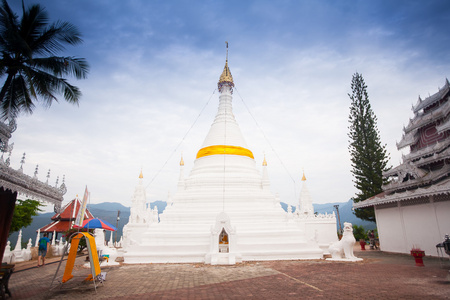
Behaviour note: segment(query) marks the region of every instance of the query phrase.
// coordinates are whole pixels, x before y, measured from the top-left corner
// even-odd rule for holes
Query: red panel
[[[71,221],[55,221],[57,222],[53,222],[39,229],[41,233],[47,232],[48,233],[52,233],[53,231],[60,232],[64,232],[70,229]]]
[[[439,125],[431,124],[425,127],[421,128],[420,128],[418,132],[420,136],[418,143],[417,143],[411,147],[411,152],[413,152],[434,144],[439,141],[445,140],[449,135],[449,131],[438,133],[436,129],[436,125]]]
[[[79,209],[81,205],[81,200],[77,198],[75,198],[65,206],[62,210],[60,214],[56,214],[50,219],[55,220],[61,219],[64,220],[70,220],[75,219],[78,213]],[[92,218],[94,217],[87,208],[85,214],[85,219]],[[74,206],[75,202],[76,204],[74,208]],[[75,213],[74,211],[75,208]]]
[[[3,258],[4,250],[6,246],[13,215],[17,193],[17,192],[12,193],[10,189],[5,191],[3,187],[0,187],[0,258]]]

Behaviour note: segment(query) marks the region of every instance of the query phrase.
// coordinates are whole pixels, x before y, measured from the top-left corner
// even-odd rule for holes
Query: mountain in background
[[[118,227],[117,234],[117,239],[121,238],[123,231],[123,226],[128,223],[130,214],[130,207],[123,206],[122,204],[114,202],[103,202],[105,203],[93,204],[89,204],[88,208],[95,217],[106,221]],[[343,222],[349,222],[355,225],[362,226],[367,230],[375,229],[377,225],[373,222],[370,222],[359,219],[353,214],[352,207],[352,200],[350,199],[349,201],[323,204],[313,204],[315,213],[331,213],[335,212],[334,205],[339,205],[339,209],[341,225],[343,227]],[[30,237],[32,240],[32,244],[34,247],[36,236],[36,230],[50,223],[54,213],[44,213],[34,217],[31,225],[22,230],[22,244],[27,244]],[[152,209],[156,206],[160,215],[166,207],[167,203],[162,201],[157,201],[150,203]],[[8,239],[11,243],[11,247],[15,247],[17,240],[18,232],[14,232]],[[282,208],[287,211],[287,204],[281,201]],[[104,237],[109,241],[111,232],[107,232]],[[116,231],[113,234],[113,240],[116,240]],[[118,211],[120,211],[119,220],[117,220]],[[337,229],[339,229],[339,224],[337,224]],[[295,207],[293,207],[293,212],[295,211]]]

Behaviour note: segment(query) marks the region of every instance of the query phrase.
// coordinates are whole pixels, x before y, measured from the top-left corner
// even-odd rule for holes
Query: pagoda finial
[[[226,43],[226,63],[228,60],[228,41],[224,42]]]
[[[224,69],[221,75],[219,80],[218,85],[219,92],[222,92],[224,86],[229,86],[232,92],[232,89],[234,86],[233,78],[231,74],[230,70],[228,66],[228,42],[224,42],[226,43],[226,61]]]
[[[262,165],[263,166],[267,166],[267,163],[266,158],[264,153],[264,159]]]
[[[301,181],[306,181],[306,179],[305,174],[303,169],[303,175]]]
[[[142,169],[141,167],[140,176],[139,174],[139,179],[142,179],[143,178],[143,174]]]
[[[184,166],[184,162],[183,155],[181,155],[180,166]]]

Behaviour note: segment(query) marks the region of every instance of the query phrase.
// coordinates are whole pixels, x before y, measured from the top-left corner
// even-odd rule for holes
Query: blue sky
[[[438,91],[449,75],[450,66],[449,1],[136,1],[67,1],[61,0],[29,1],[24,4],[39,3],[47,9],[51,19],[70,21],[83,33],[84,43],[61,54],[87,58],[91,68],[88,79],[81,81],[70,80],[82,89],[83,97],[78,107],[60,101],[47,110],[39,106],[32,115],[21,115],[12,140],[15,144],[12,159],[13,166],[18,168],[22,152],[27,152],[25,171],[32,175],[36,164],[40,166],[40,178],[45,181],[46,170],[51,169],[51,182],[65,174],[68,190],[65,201],[83,193],[85,184],[91,190],[91,203],[114,201],[129,206],[139,173],[143,169],[148,201],[165,200],[169,191],[176,192],[181,152],[186,163],[185,174],[192,168],[195,156],[215,116],[218,101],[217,82],[225,62],[225,41],[229,41],[229,65],[235,81],[234,112],[259,168],[266,153],[273,192],[279,194],[282,201],[294,204],[298,201],[301,173],[305,170],[311,194],[315,203],[347,201],[355,192],[352,181],[347,135],[350,85],[354,72],[361,72],[367,84],[372,108],[377,116],[382,142],[386,144],[394,167],[401,161],[401,153],[394,144],[401,139],[403,127],[413,115],[410,109],[420,95],[424,98]],[[20,13],[21,1],[9,1],[12,8]],[[183,141],[185,135],[207,103],[206,108]]]

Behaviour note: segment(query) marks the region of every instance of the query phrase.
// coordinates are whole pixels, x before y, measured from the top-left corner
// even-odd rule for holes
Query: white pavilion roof
[[[441,195],[450,195],[450,179],[441,182],[424,188],[419,188],[401,193],[395,193],[388,195],[384,192],[370,198],[366,200],[353,204],[353,208],[361,208],[391,203],[414,199],[425,197]]]

